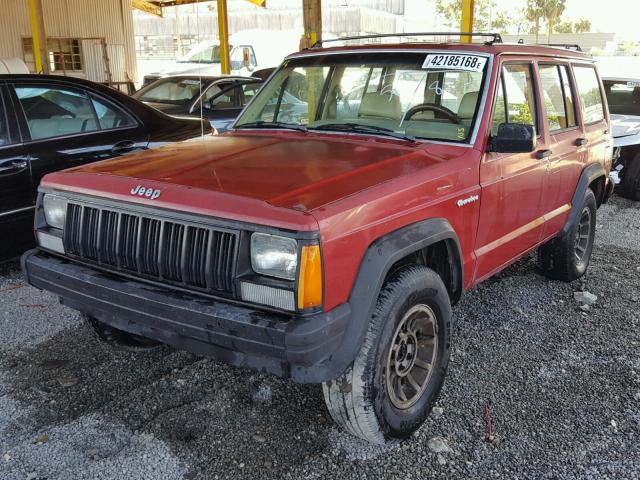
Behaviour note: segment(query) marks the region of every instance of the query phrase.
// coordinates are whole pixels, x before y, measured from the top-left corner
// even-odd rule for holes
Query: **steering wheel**
[[[404,121],[411,119],[415,115],[420,112],[425,111],[433,111],[441,114],[448,120],[453,123],[460,124],[461,120],[456,113],[449,109],[443,106],[437,104],[431,103],[422,103],[424,104],[419,104],[412,107],[407,111],[404,117]]]

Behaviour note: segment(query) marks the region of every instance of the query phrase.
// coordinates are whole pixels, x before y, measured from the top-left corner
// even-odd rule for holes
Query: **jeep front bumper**
[[[291,379],[301,383],[317,383],[333,379],[340,375],[356,355],[357,349],[351,341],[345,341],[344,335],[350,316],[350,305],[345,303],[328,312],[307,317],[288,316],[188,294],[153,284],[144,283],[97,270],[34,249],[22,256],[22,267],[29,284],[59,296],[62,303],[115,328],[153,339],[196,354],[207,356],[238,367],[245,367]]]

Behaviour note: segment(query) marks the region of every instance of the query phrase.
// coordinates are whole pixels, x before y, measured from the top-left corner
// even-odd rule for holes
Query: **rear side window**
[[[90,98],[83,92],[70,89],[42,87],[16,87],[15,90],[25,115],[32,140],[71,135],[95,131],[99,129]]]
[[[560,130],[576,126],[574,104],[573,97],[565,66],[553,65],[540,65],[539,69],[541,86],[547,114],[547,120],[550,131]]]
[[[135,126],[136,122],[127,114],[123,111],[107,102],[96,98],[92,96],[92,101],[98,120],[101,129],[104,130],[122,128]]]
[[[537,127],[535,100],[535,93],[530,64],[508,64],[503,67],[501,81],[498,90],[497,102],[493,118],[492,133],[495,134],[500,123],[519,123],[531,125]]]
[[[602,96],[595,68],[588,66],[573,66],[578,91],[581,101],[581,110],[583,118],[583,122],[586,124],[597,122],[604,119],[604,109]]]

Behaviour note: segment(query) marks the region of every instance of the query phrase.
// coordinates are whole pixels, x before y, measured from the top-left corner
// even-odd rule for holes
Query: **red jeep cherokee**
[[[39,247],[23,256],[23,268],[30,284],[60,296],[63,303],[84,313],[103,339],[120,344],[149,346],[158,341],[229,363],[305,382],[322,383],[327,407],[336,422],[353,434],[378,444],[407,437],[424,422],[442,386],[450,353],[451,307],[465,291],[537,248],[541,268],[549,277],[571,282],[585,273],[593,246],[596,210],[612,191],[608,178],[612,150],[607,109],[598,75],[590,56],[559,48],[502,44],[497,37],[484,44],[418,43],[311,49],[289,56],[238,118],[233,131],[206,141],[193,141],[48,175],[41,184],[35,226]]]

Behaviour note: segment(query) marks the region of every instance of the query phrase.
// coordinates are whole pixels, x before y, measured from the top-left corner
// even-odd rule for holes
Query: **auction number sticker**
[[[483,71],[487,61],[487,57],[473,55],[461,54],[428,54],[422,66],[423,69],[442,70],[457,70],[477,72],[481,72]]]

